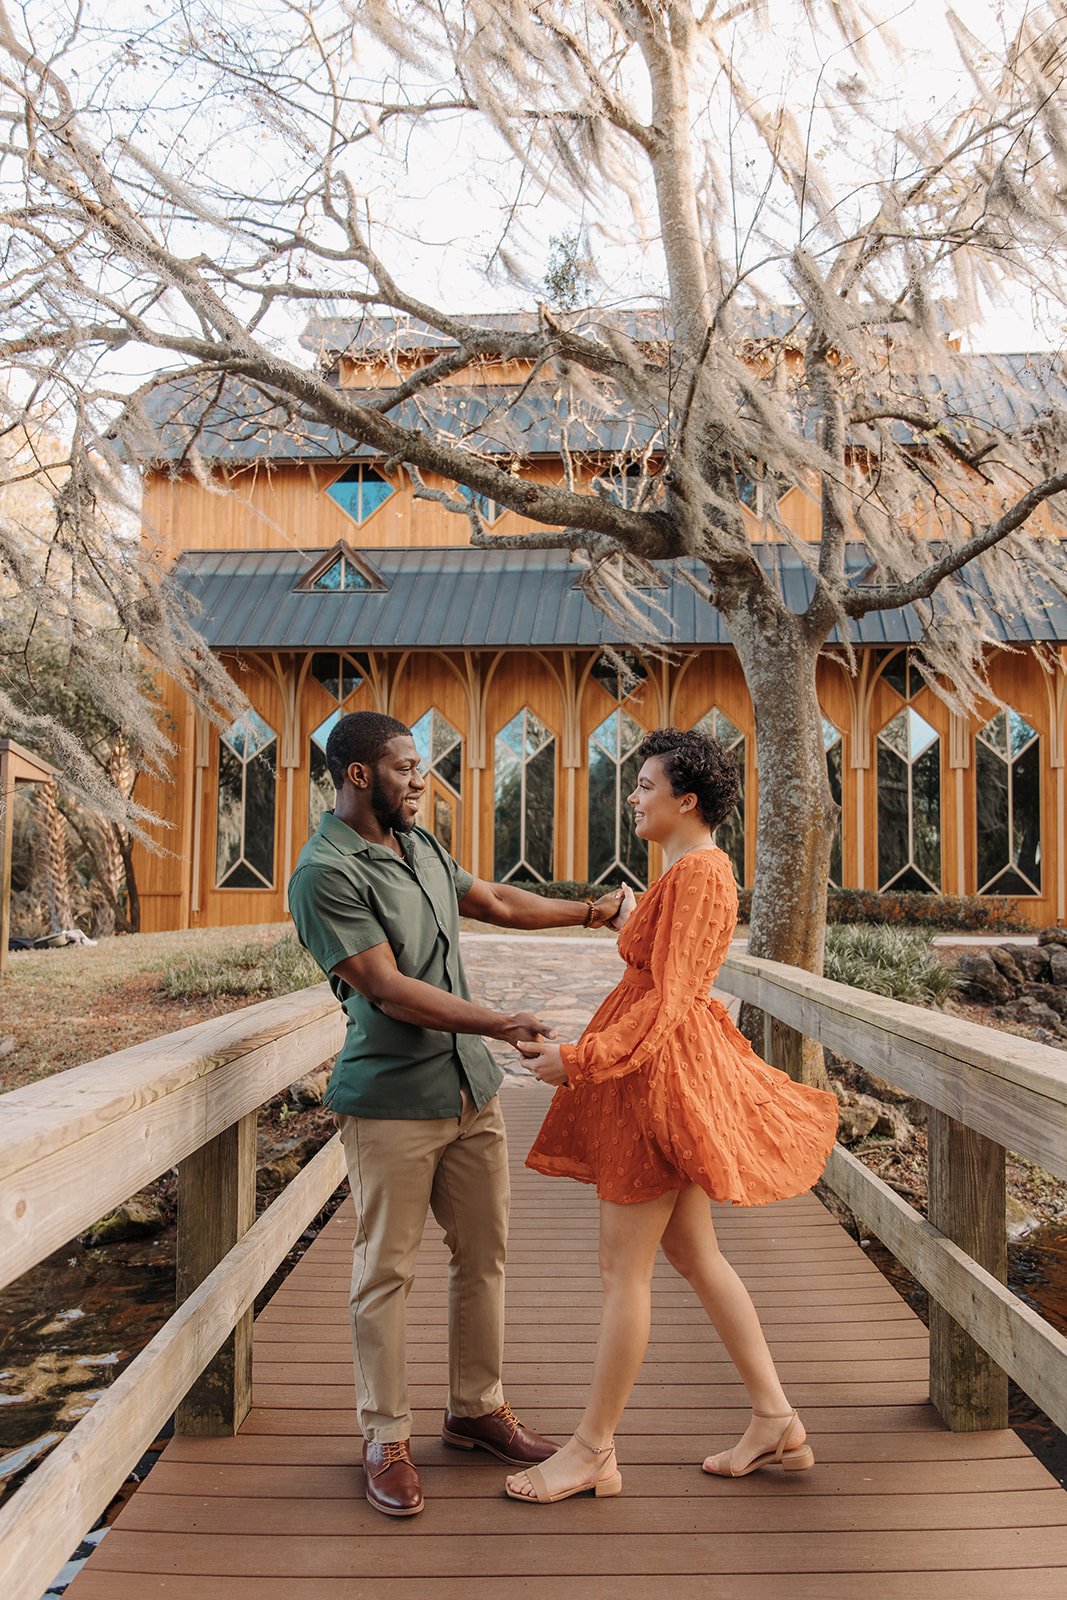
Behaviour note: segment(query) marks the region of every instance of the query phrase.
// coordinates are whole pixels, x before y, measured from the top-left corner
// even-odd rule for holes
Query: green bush
[[[939,1005],[954,986],[954,972],[940,963],[931,948],[927,935],[892,926],[835,925],[828,929],[824,972],[827,978],[911,1004]]]
[[[943,931],[1008,933],[1033,931],[1033,924],[1022,913],[1017,900],[1000,897],[936,895],[912,891],[880,891],[852,889],[830,889],[827,898],[827,919],[830,924],[908,926]],[[750,920],[752,891],[746,888],[739,894],[739,921],[746,923]]]
[[[165,972],[161,984],[162,993],[169,999],[179,1000],[228,996],[253,996],[265,998],[285,994],[322,981],[322,972],[292,935],[285,935],[271,946],[251,942],[226,951],[201,957],[191,957]]]

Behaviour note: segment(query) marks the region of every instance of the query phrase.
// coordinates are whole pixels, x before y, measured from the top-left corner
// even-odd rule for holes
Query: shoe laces
[[[408,1441],[387,1441],[382,1444],[382,1468],[386,1468],[408,1459]]]
[[[522,1425],[515,1415],[509,1403],[505,1401],[502,1405],[495,1410],[492,1415],[498,1418],[509,1428],[511,1436],[517,1433]]]

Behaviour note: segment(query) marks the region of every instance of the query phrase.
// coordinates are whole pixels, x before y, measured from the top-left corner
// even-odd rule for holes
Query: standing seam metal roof
[[[632,644],[634,631],[622,633],[574,586],[583,569],[564,552],[442,547],[375,549],[372,557],[388,588],[383,591],[301,591],[295,586],[323,551],[185,552],[176,563],[168,582],[192,604],[194,625],[215,649],[520,648]],[[673,647],[729,645],[723,619],[666,563],[658,563],[667,585],[638,595],[638,606],[648,618],[651,633]],[[993,620],[1003,643],[1067,642],[1067,602],[1049,590],[1027,614]],[[807,606],[813,590],[813,574],[792,547],[770,544],[757,547],[758,558],[774,575],[788,607],[799,613]],[[914,642],[923,636],[925,621],[913,607],[900,611],[873,613],[850,626],[850,638],[861,646]],[[963,588],[978,611],[989,600],[979,575],[971,574]],[[849,546],[849,569],[859,573],[869,560],[861,545]],[[684,563],[693,575],[700,575],[699,562]]]

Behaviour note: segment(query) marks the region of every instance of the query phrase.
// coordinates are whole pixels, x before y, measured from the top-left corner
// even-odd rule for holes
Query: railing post
[[[255,1217],[256,1142],[257,1112],[246,1115],[180,1163],[178,1170],[178,1217],[176,1291],[178,1305],[184,1301],[253,1224]],[[251,1308],[237,1321],[233,1332],[175,1412],[176,1433],[187,1435],[234,1435],[251,1406],[252,1315]]]
[[[932,1107],[928,1119],[928,1220],[1003,1284],[1007,1281],[1005,1158],[1004,1148]],[[951,1431],[983,1431],[1008,1427],[1008,1381],[1006,1375],[945,1310],[930,1297],[930,1398]]]
[[[815,1041],[810,1040],[801,1032],[780,1021],[768,1012],[763,1012],[763,1059],[773,1066],[785,1072],[795,1081],[826,1088],[826,1081],[822,1063],[821,1049]]]

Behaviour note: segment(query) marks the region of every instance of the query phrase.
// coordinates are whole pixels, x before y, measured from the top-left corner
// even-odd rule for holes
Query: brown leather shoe
[[[422,1511],[424,1503],[418,1472],[412,1461],[408,1441],[393,1441],[381,1443],[365,1442],[363,1448],[363,1462],[366,1484],[366,1499],[375,1509],[389,1516],[412,1516]]]
[[[506,1402],[496,1410],[476,1418],[458,1417],[449,1411],[445,1412],[441,1438],[446,1444],[463,1449],[483,1448],[509,1465],[522,1466],[543,1462],[561,1448],[557,1443],[528,1429],[516,1417]]]

